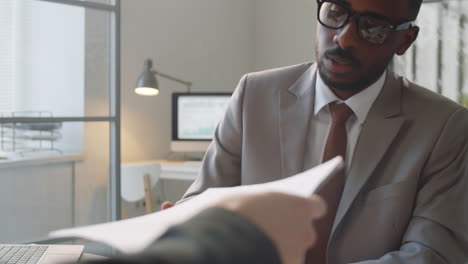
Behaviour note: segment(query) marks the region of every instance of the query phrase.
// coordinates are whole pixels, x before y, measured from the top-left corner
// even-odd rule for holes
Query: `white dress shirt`
[[[323,81],[318,72],[317,73],[315,88],[314,112],[310,120],[309,125],[308,138],[305,152],[304,169],[312,168],[322,163],[324,149],[331,123],[331,119],[328,104],[336,101],[340,103],[344,103],[353,110],[353,115],[346,121],[347,137],[346,160],[345,158],[346,170],[350,167],[352,160],[356,144],[358,140],[362,126],[367,118],[368,112],[382,89],[385,82],[386,71],[375,83],[357,94],[343,101],[336,96]]]

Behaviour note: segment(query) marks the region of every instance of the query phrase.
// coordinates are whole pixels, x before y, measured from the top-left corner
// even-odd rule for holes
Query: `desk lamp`
[[[158,75],[167,79],[183,84],[187,86],[187,91],[189,94],[192,83],[171,76],[163,73],[152,70],[152,59],[146,59],[144,63],[144,71],[137,80],[137,84],[135,90],[134,90],[136,94],[146,96],[155,96],[159,94],[159,89],[157,80],[155,75]]]

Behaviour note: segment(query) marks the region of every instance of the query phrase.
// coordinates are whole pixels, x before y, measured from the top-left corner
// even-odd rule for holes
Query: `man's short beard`
[[[349,83],[341,83],[332,81],[329,77],[324,74],[325,70],[323,69],[323,65],[322,65],[319,60],[318,64],[319,72],[320,76],[325,84],[329,87],[332,88],[342,91],[355,91],[357,92],[363,90],[371,85],[379,79],[382,75],[385,70],[386,69],[373,71],[368,77],[369,78],[361,78],[355,82]]]

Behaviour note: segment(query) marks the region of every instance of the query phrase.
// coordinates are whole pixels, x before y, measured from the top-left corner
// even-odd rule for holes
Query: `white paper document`
[[[303,197],[310,197],[334,175],[343,168],[343,162],[340,156],[323,164],[291,177],[268,183],[243,186],[219,188],[211,188],[199,195],[187,201],[168,209],[140,217],[108,223],[69,229],[54,231],[49,234],[50,238],[73,237],[78,237],[106,244],[128,254],[136,253],[144,249],[163,234],[167,229],[174,225],[179,224],[187,220],[204,209],[213,205],[221,199],[225,199],[228,197],[234,197],[239,194],[244,193],[275,191]]]

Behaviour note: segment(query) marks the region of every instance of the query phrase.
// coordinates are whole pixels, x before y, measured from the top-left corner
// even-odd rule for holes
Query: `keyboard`
[[[41,257],[47,250],[48,246],[36,245],[0,245],[0,264],[33,264],[38,262]]]

